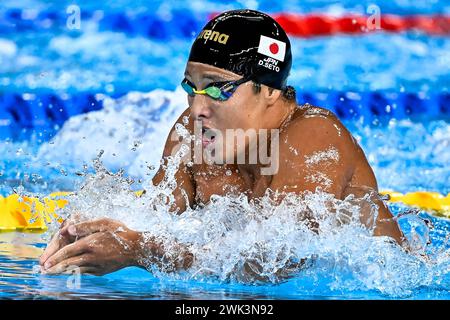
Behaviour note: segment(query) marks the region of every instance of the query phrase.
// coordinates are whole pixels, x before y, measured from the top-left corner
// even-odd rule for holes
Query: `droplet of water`
[[[43,177],[38,174],[34,173],[32,175],[31,173],[31,177],[34,179],[40,179]]]

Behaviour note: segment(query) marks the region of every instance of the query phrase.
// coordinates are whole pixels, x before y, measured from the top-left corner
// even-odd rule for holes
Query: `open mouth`
[[[212,144],[214,141],[216,137],[216,135],[213,129],[206,127],[202,127],[202,143],[203,147],[206,147]]]

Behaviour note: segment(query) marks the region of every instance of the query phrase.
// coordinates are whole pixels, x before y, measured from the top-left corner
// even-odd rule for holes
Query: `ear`
[[[271,88],[264,85],[262,85],[262,93],[268,105],[269,106],[273,105],[280,97],[282,93],[281,90]]]

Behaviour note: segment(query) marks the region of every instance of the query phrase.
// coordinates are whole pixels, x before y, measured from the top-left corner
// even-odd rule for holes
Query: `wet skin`
[[[195,121],[211,131],[224,133],[226,129],[279,129],[278,171],[270,175],[261,175],[261,169],[265,164],[195,164],[191,167],[182,162],[176,174],[177,187],[174,191],[175,203],[171,209],[180,214],[189,206],[207,203],[211,195],[246,194],[249,198],[258,199],[268,190],[301,194],[306,191],[315,192],[317,187],[341,200],[352,194],[359,198],[371,192],[371,200],[380,206],[373,235],[390,237],[400,244],[404,243],[404,238],[387,207],[376,194],[378,190],[377,181],[361,147],[334,114],[324,109],[308,105],[299,106],[293,101],[287,101],[279,90],[272,90],[262,84],[260,92],[255,92],[253,82],[248,82],[240,85],[228,101],[216,101],[205,95],[188,96],[188,107],[175,123],[186,123],[182,120],[188,118],[187,129],[193,134]],[[82,272],[100,275],[133,265],[144,267],[142,261],[151,256],[156,264],[164,254],[164,248],[154,239],[143,241],[143,234],[129,229],[120,222],[108,219],[79,223],[67,221],[49,244],[40,260],[44,273],[64,273],[70,265],[80,266]],[[211,82],[238,80],[240,76],[228,71],[200,63],[188,62],[185,77],[200,91]],[[180,244],[177,260],[172,263],[173,270],[190,267],[194,257]],[[163,158],[172,155],[180,144],[173,127],[164,149]],[[361,205],[361,221],[368,221],[370,216],[370,204]],[[243,146],[234,148],[235,154],[248,153],[250,143],[247,139]],[[153,179],[155,185],[162,181],[165,173],[162,166]],[[207,144],[204,148],[214,148],[214,143]]]

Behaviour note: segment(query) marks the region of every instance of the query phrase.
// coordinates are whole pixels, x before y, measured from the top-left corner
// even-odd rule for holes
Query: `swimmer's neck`
[[[276,102],[272,104],[267,106],[265,111],[268,115],[266,118],[267,120],[265,128],[269,129],[280,129],[281,132],[284,129],[291,119],[294,113],[298,107],[296,101],[287,101],[280,97]]]
[[[254,164],[238,164],[237,167],[242,177],[245,181],[249,189],[254,189],[259,182],[266,181],[270,182],[272,176],[264,175],[261,174],[262,168],[267,167],[267,164],[263,164],[259,162],[259,156],[258,159],[258,163]],[[277,129],[283,130],[287,126],[289,122],[293,117],[293,115],[299,106],[294,102],[279,101],[277,104],[272,106],[276,108],[276,116],[273,118],[277,120],[273,124],[272,128]],[[268,138],[268,143],[269,147],[268,150],[270,150],[270,143],[272,139]],[[249,159],[248,154],[248,149],[247,152],[245,159]]]

